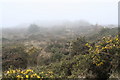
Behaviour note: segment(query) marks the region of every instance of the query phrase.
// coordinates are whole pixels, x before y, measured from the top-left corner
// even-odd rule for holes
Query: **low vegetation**
[[[29,39],[27,42],[26,40],[15,42],[9,41],[9,39],[6,40],[8,41],[4,41],[3,50],[3,58],[2,56],[3,62],[3,78],[30,78],[28,79],[37,78],[43,79],[46,78],[50,79],[52,78],[56,79],[57,78],[77,78],[92,79],[90,78],[97,80],[107,80],[107,79],[120,77],[120,47],[119,34],[118,36],[116,27],[112,32],[112,29],[106,28],[101,28],[98,33],[92,35],[84,36],[86,37],[80,36],[75,36],[71,38],[70,36],[68,37],[62,35],[61,37],[65,37],[57,39],[55,38],[49,40],[43,36],[44,40],[43,42],[42,38],[40,41],[35,39]],[[38,36],[39,32],[39,31],[33,35],[37,34]],[[28,29],[31,30],[31,29],[32,28]],[[116,29],[116,34],[115,32]]]

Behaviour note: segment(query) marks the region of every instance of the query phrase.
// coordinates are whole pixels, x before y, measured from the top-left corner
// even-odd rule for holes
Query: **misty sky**
[[[31,23],[37,21],[52,21],[61,20],[59,21],[66,20],[72,21],[81,20],[85,20],[93,24],[97,24],[96,23],[104,25],[109,24],[117,24],[118,22],[118,1],[120,0],[1,0],[0,3],[0,23],[3,27],[7,27],[14,26],[26,23]]]

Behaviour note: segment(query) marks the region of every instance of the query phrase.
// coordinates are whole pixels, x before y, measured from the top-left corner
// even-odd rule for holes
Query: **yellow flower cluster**
[[[86,43],[85,46],[90,47],[91,47],[89,43]]]
[[[96,64],[96,66],[100,66],[104,63],[103,62],[99,62],[101,63]]]
[[[48,71],[47,73],[45,72],[36,72],[31,69],[21,70],[22,69],[18,69],[14,70],[10,69],[9,70],[4,72],[3,74],[3,78],[15,78],[19,79],[30,78],[41,78],[39,79],[46,78],[54,78],[53,73],[52,71]]]
[[[91,47],[91,44],[87,43],[86,42],[85,46],[89,47],[89,53],[93,54],[92,55],[93,63],[94,64],[97,66],[100,66],[105,63],[103,61],[107,60],[105,58],[105,56],[110,55],[110,53],[115,54],[113,53],[112,52],[118,49],[120,49],[120,41],[117,35],[116,37],[115,37],[103,37],[101,41],[97,42],[94,46],[92,45]]]

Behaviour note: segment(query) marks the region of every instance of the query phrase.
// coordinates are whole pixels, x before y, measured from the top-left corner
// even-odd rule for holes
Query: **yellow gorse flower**
[[[37,76],[37,78],[40,78],[40,76]]]
[[[7,74],[11,73],[9,72],[11,71],[7,71]]]
[[[21,78],[21,76],[19,75],[15,76],[18,78]]]
[[[27,76],[26,74],[26,78],[29,78],[28,74]]]
[[[14,70],[11,72],[16,73],[16,71]]]
[[[22,74],[25,72],[21,71]]]
[[[20,70],[20,69],[12,70],[11,68],[10,70],[7,71],[5,71],[5,74],[8,74],[6,75],[6,78],[11,78],[12,77],[12,78],[17,78],[17,80],[24,80],[24,78],[43,78],[43,75],[45,78],[49,78],[51,76],[51,73],[53,73],[52,71],[48,71],[47,73],[46,72],[40,72],[38,76],[38,73],[34,72],[32,69]],[[40,73],[42,73],[41,75]],[[43,73],[45,73],[44,75]],[[49,74],[50,74],[50,75]],[[9,76],[8,76],[9,75]],[[46,77],[45,77],[46,76]]]

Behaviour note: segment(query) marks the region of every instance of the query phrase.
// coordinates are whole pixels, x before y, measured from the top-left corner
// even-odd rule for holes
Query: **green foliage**
[[[61,53],[54,53],[51,58],[51,60],[50,58],[51,62],[53,62],[60,61],[63,56]]]
[[[32,46],[25,49],[25,50],[28,55],[26,58],[28,59],[28,66],[33,66],[37,65],[37,57],[41,51],[41,48],[37,48],[37,47]]]
[[[85,37],[80,37],[82,38],[78,38],[75,40],[71,42],[73,43],[70,43],[70,51],[71,55],[76,55],[83,54],[87,54],[89,52],[86,50],[90,49],[86,46],[84,45],[88,42],[85,40]]]
[[[103,37],[103,39],[95,44],[95,46],[90,46],[92,45],[88,44],[85,45],[89,47],[89,52],[91,55],[92,63],[90,65],[90,69],[92,72],[94,76],[95,74],[95,78],[103,78],[108,79],[112,71],[112,69],[116,69],[119,63],[118,64],[120,55],[119,52],[120,54],[120,43],[118,37],[119,36],[117,36],[113,38],[111,37]]]
[[[119,38],[118,36],[114,37],[117,33],[115,27],[114,29],[104,28],[97,34],[90,37],[86,39],[85,37],[80,37],[74,40],[70,41],[71,40],[67,38],[65,39],[61,39],[56,36],[56,38],[48,41],[44,38],[42,38],[39,40],[38,35],[40,34],[33,34],[31,39],[36,36],[39,41],[37,42],[33,43],[35,42],[31,43],[36,45],[33,46],[29,45],[24,46],[20,44],[14,44],[12,43],[10,44],[6,42],[6,45],[3,46],[3,68],[4,70],[8,70],[8,69],[11,65],[15,68],[21,68],[25,69],[27,67],[33,67],[34,72],[38,74],[39,75],[46,77],[45,75],[47,71],[52,71],[55,79],[56,78],[62,77],[65,78],[93,78],[97,79],[102,78],[108,79],[112,73],[120,73],[120,43]],[[29,32],[31,33],[35,33],[38,32],[39,29],[37,25],[31,25],[31,30],[29,27]],[[45,74],[39,74],[39,72],[45,72]],[[27,70],[26,70],[22,70],[20,71],[27,72]],[[45,38],[45,36],[49,38],[48,36],[44,35]],[[41,40],[45,40],[44,41],[41,42]],[[42,42],[43,42],[42,47],[41,44]],[[50,43],[51,44],[46,44],[46,43]],[[14,75],[18,76],[16,74],[16,73]],[[51,76],[47,76],[47,78],[49,77]],[[27,74],[27,75],[31,76],[28,74]],[[103,37],[106,36],[108,37]],[[7,41],[9,40],[4,40]]]
[[[102,28],[98,33],[88,37],[87,39],[90,41],[95,42],[97,40],[101,39],[103,37],[107,37],[109,35],[113,37],[116,37],[114,36],[118,35],[118,30],[119,32],[118,28]]]
[[[45,50],[47,52],[52,52],[53,53],[60,52],[60,49],[63,48],[63,47],[64,46],[59,43],[51,42],[52,43],[48,45]]]
[[[3,53],[2,57],[3,63],[2,62],[3,71],[6,70],[11,66],[13,66],[15,68],[26,68],[27,66],[27,61],[26,57],[28,56],[26,52],[24,50],[24,46],[20,44],[15,44],[17,45],[13,45],[10,47],[9,45],[4,47],[3,47],[2,51],[3,49],[2,53]]]

